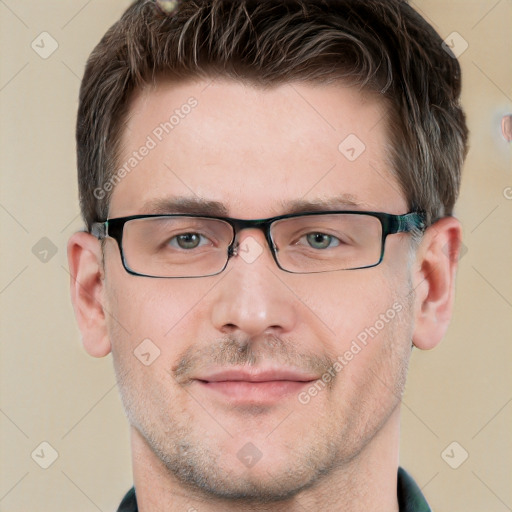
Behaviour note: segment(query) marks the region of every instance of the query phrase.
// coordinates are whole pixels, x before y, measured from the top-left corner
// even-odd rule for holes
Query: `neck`
[[[246,511],[291,512],[307,510],[326,510],[344,512],[359,512],[371,510],[378,510],[382,512],[398,512],[397,493],[397,479],[399,440],[399,406],[393,412],[384,426],[357,456],[348,463],[334,469],[315,484],[289,500],[272,503],[258,503],[245,504],[238,502],[221,501],[205,494],[199,490],[186,487],[171,474],[150,448],[139,432],[132,426],[131,431],[134,482],[139,512],[172,512],[176,511],[205,512],[239,512]]]

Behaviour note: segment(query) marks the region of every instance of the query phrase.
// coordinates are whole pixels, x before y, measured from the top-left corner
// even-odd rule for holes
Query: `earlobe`
[[[415,325],[413,337],[414,346],[426,350],[433,348],[441,341],[446,332],[451,318],[453,306],[455,282],[455,277],[461,243],[462,232],[460,222],[453,217],[445,217],[438,221],[427,229],[418,249],[413,278],[413,287],[415,291]]]
[[[93,236],[85,232],[79,232],[72,235],[68,242],[67,251],[70,274],[70,285],[71,297],[84,348],[91,355],[95,357],[102,357],[108,354],[111,350],[104,307],[104,286],[102,266],[102,258],[100,242]]]

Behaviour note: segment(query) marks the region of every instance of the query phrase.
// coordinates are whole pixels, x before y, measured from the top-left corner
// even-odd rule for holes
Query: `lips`
[[[194,379],[202,389],[232,403],[270,404],[297,394],[306,386],[319,378],[315,375],[293,368],[279,368],[247,368],[213,369]]]
[[[258,382],[281,381],[311,382],[319,377],[296,369],[288,368],[247,369],[234,368],[232,369],[219,369],[211,371],[195,379],[207,382],[236,381]]]

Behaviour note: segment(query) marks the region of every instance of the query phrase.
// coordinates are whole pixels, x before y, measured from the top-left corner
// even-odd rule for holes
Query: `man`
[[[406,3],[396,0],[221,0],[169,2],[137,0],[105,36],[90,56],[82,83],[77,128],[80,200],[87,231],[74,234],[68,243],[72,299],[86,351],[97,358],[112,352],[120,392],[131,427],[134,485],[121,504],[119,511],[398,511],[430,511],[418,487],[398,463],[400,402],[412,347],[431,349],[441,341],[450,319],[461,229],[452,213],[467,147],[467,130],[460,104],[460,70],[457,60],[443,48],[439,35]]]

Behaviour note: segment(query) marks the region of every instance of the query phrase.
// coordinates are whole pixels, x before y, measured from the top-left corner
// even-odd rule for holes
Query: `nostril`
[[[236,325],[232,323],[228,323],[222,326],[222,332],[226,334],[232,334],[238,329]]]

